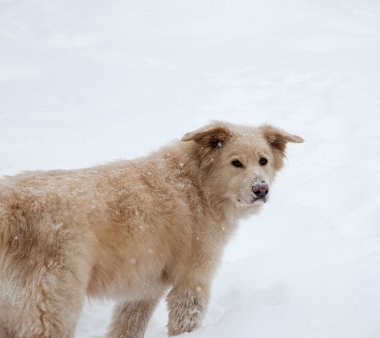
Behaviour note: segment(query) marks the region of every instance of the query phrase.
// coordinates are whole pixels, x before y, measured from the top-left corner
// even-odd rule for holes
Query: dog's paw
[[[188,333],[193,331],[200,327],[202,322],[202,315],[200,311],[194,309],[193,313],[188,312],[179,318],[174,320],[173,318],[170,322],[169,320],[168,331],[169,336],[176,336],[184,333]]]
[[[174,290],[169,295],[169,317],[168,332],[170,336],[174,336],[193,331],[201,326],[203,320],[205,307],[206,307],[206,300],[201,291],[194,291],[187,290],[183,293],[178,293]]]

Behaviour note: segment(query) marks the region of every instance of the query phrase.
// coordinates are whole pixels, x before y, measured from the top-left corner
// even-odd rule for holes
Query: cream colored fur
[[[211,282],[226,243],[235,229],[238,219],[258,211],[262,207],[263,201],[252,202],[252,185],[260,179],[270,184],[282,166],[286,142],[302,142],[301,138],[286,133],[270,126],[255,128],[217,122],[185,135],[182,141],[178,141],[146,157],[129,161],[122,161],[80,170],[27,172],[0,180],[0,338],[33,338],[42,337],[65,338],[73,337],[85,295],[92,297],[111,298],[118,302],[107,337],[142,338],[149,319],[160,297],[170,288],[167,298],[169,313],[168,331],[171,336],[194,330],[200,326],[208,303]],[[237,168],[230,164],[238,158],[245,167]],[[261,167],[258,161],[263,156],[268,159],[268,164]]]

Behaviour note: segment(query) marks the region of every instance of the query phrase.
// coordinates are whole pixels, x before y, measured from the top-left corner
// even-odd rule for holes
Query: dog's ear
[[[224,146],[226,142],[231,138],[231,132],[227,126],[221,123],[214,123],[207,126],[191,132],[187,133],[183,136],[182,141],[193,141],[201,145],[206,148],[220,148]]]
[[[286,146],[287,142],[297,143],[301,143],[305,141],[300,137],[295,135],[293,135],[288,133],[282,130],[277,128],[270,125],[264,125],[262,128],[265,137],[270,145],[274,148],[284,153]]]
[[[286,146],[288,142],[297,143],[301,143],[305,141],[302,138],[298,136],[290,134],[282,130],[277,128],[270,125],[265,125],[261,127],[265,138],[272,148],[273,152],[275,156],[275,163],[276,169],[280,169],[283,165],[283,157],[285,156]]]

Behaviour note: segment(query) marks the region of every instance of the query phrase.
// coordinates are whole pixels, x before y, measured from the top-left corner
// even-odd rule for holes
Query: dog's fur
[[[225,245],[235,228],[238,219],[258,211],[266,199],[255,200],[251,187],[259,181],[270,184],[281,167],[287,142],[302,142],[301,138],[267,125],[256,128],[215,122],[199,130],[186,134],[183,139],[146,157],[130,161],[121,161],[81,170],[28,172],[0,180],[0,338],[24,338],[41,337],[68,338],[73,336],[85,295],[112,298],[118,301],[108,337],[143,338],[147,323],[159,299],[168,288],[169,336],[191,331],[200,326],[209,299],[210,285]],[[268,158],[268,165],[259,165],[260,157]],[[230,165],[236,159],[240,160],[242,167]]]

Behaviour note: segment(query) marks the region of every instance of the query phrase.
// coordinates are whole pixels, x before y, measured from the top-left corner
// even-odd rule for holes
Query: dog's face
[[[182,141],[195,141],[196,152],[202,177],[202,183],[207,191],[215,200],[232,202],[233,207],[243,213],[250,211],[257,211],[268,199],[270,195],[271,184],[275,177],[276,172],[282,168],[287,142],[301,143],[303,139],[297,136],[289,134],[281,130],[268,125],[257,127],[238,126],[224,123],[214,123],[199,130],[186,134]]]

